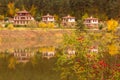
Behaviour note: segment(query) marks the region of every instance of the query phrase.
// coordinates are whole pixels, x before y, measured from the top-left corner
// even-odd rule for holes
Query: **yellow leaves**
[[[39,23],[39,27],[44,28],[54,28],[55,26],[55,24],[50,22],[49,23],[41,22]]]
[[[90,16],[86,13],[82,16],[82,20],[83,20],[89,17]]]
[[[111,55],[115,55],[119,53],[118,48],[118,46],[114,44],[112,44],[108,46],[109,54]]]
[[[58,15],[54,15],[55,21],[58,21],[59,19]]]
[[[11,3],[8,3],[7,8],[8,6],[8,12],[11,17],[14,17],[15,13],[19,11],[19,9],[17,8],[15,8],[15,4],[13,2],[9,2]]]
[[[13,53],[14,51],[14,49],[13,48],[9,48],[8,51],[9,53]]]
[[[15,12],[16,14],[19,10],[17,7],[15,10]]]
[[[36,12],[36,8],[37,9],[33,4],[30,10],[31,15],[34,16],[35,16]]]
[[[107,22],[108,31],[115,31],[118,26],[118,22],[115,20],[112,19],[108,21]]]
[[[13,24],[9,24],[7,28],[11,30],[15,29],[14,28],[14,25]]]
[[[53,47],[42,47],[44,48],[40,48],[39,51],[42,52],[54,51],[55,51],[55,48]]]
[[[54,23],[49,23],[47,24],[48,28],[54,28],[55,24],[54,26]]]
[[[11,69],[15,69],[15,67],[16,63],[17,63],[15,58],[13,57],[12,56],[9,60],[8,68]]]
[[[47,26],[46,23],[42,22],[40,22],[39,25],[39,27],[44,28],[48,27]]]
[[[12,2],[8,3],[7,8],[8,6],[9,11],[9,15],[12,16],[15,14],[15,10],[14,3],[10,3]]]
[[[4,20],[4,15],[0,15],[0,20]]]

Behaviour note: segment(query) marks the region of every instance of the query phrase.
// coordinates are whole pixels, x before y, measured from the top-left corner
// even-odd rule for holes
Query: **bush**
[[[5,16],[4,21],[8,21],[8,17],[6,17]]]
[[[8,24],[7,28],[11,30],[15,29],[14,28],[14,25],[12,24]]]
[[[4,15],[0,15],[0,20],[4,20]]]
[[[47,26],[49,28],[54,28],[55,27],[54,23],[48,23]]]
[[[103,24],[99,25],[99,30],[102,30],[103,29],[103,25],[101,25]]]
[[[46,23],[42,22],[40,22],[39,25],[40,28],[46,28],[47,27]]]
[[[37,28],[38,26],[36,22],[37,21],[30,21],[27,26],[27,27],[32,28]]]
[[[54,23],[50,23],[40,22],[39,25],[40,28],[54,28],[55,26],[55,24]]]
[[[40,21],[41,20],[41,16],[40,18],[39,16],[35,18],[36,21]]]

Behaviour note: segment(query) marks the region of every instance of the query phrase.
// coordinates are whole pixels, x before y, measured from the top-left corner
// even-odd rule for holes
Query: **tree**
[[[111,32],[115,31],[118,26],[118,22],[115,20],[112,19],[108,21],[107,22],[108,31],[113,31]]]
[[[82,20],[78,20],[77,23],[76,28],[77,26],[77,31],[81,32],[85,31],[85,27],[86,28],[84,24],[84,21]]]
[[[30,10],[31,15],[35,17],[36,13],[37,6],[36,8],[33,4]]]
[[[86,13],[82,16],[82,20],[83,20],[89,17],[90,16]]]
[[[108,46],[110,56],[111,55],[115,55],[119,53],[118,46],[114,44],[112,44]]]
[[[13,2],[9,2],[7,6],[8,8],[8,14],[10,17],[14,17],[15,13],[19,11],[19,9],[15,8],[15,4]]]
[[[12,24],[8,24],[7,28],[11,30],[15,29],[14,28],[14,25]]]

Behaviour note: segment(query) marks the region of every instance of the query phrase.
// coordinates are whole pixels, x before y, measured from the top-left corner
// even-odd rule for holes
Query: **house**
[[[14,17],[14,25],[27,25],[30,21],[34,21],[34,18],[33,17],[28,11],[24,10],[22,11],[17,12],[15,16]]]
[[[62,24],[65,26],[74,26],[75,24],[75,17],[73,17],[69,15],[62,18]]]
[[[55,22],[54,16],[50,15],[51,14],[46,14],[48,15],[42,16],[42,21],[46,23],[51,22]]]
[[[17,62],[24,62],[24,63],[29,61],[32,56],[33,58],[34,54],[34,53],[30,51],[27,51],[19,49],[17,51],[16,49],[13,53],[13,55],[17,60]]]
[[[91,18],[87,18],[84,20],[84,24],[87,28],[92,29],[98,29],[98,23],[99,23],[97,18],[89,17]]]

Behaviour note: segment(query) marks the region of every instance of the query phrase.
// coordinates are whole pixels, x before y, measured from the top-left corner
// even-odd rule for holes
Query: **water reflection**
[[[13,50],[15,51],[11,54],[17,59],[17,62],[28,62],[32,56],[33,57],[35,54],[35,53],[29,49],[22,49],[24,50],[20,49],[16,49],[18,50]]]

